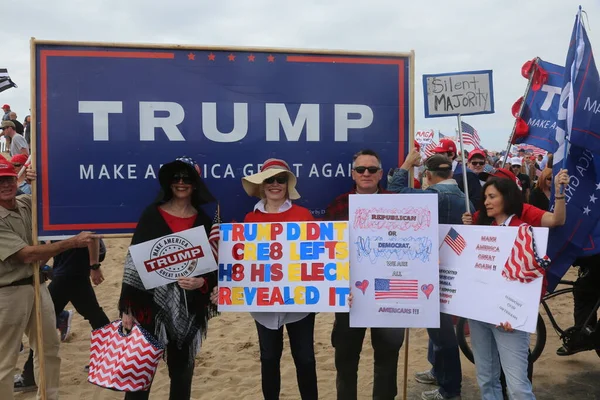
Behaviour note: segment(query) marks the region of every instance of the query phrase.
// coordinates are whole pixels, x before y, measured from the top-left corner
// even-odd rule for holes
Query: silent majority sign
[[[348,222],[288,222],[286,223],[272,223],[222,224],[219,248],[219,311],[293,311],[330,312],[348,311],[347,297],[350,292],[349,283],[349,267]]]

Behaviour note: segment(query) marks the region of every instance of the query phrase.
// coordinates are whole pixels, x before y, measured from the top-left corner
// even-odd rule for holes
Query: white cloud
[[[133,0],[9,0],[2,8],[14,17],[0,26],[1,48],[0,66],[7,66],[19,88],[0,93],[0,103],[10,103],[21,119],[28,113],[30,94],[29,37],[51,40],[176,44],[253,46],[402,52],[414,49],[416,53],[415,114],[417,129],[433,128],[451,134],[456,124],[453,118],[423,119],[422,73],[439,73],[464,70],[493,69],[494,75],[496,113],[492,115],[468,117],[464,119],[478,129],[485,145],[494,149],[504,148],[513,123],[509,107],[524,92],[526,81],[520,75],[521,64],[536,56],[561,65],[564,61],[577,7],[575,3],[562,0],[457,0],[453,1],[433,0],[416,2],[387,0],[360,1],[356,0],[301,1],[279,0],[193,1],[187,0],[151,1]],[[591,27],[600,25],[594,22],[600,13],[598,1],[581,1],[591,20]],[[600,44],[600,33],[596,29],[589,31],[591,44]]]

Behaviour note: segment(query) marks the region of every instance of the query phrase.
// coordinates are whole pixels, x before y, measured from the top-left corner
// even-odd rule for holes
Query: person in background
[[[456,180],[452,178],[452,164],[450,159],[444,155],[440,154],[433,155],[425,161],[426,177],[430,185],[424,190],[408,188],[408,171],[421,162],[420,155],[412,150],[407,156],[401,168],[397,169],[388,187],[390,191],[400,193],[426,193],[437,194],[438,202],[438,223],[443,224],[462,224],[461,215],[466,212],[474,212],[473,204],[469,202],[469,210],[466,209],[465,195],[459,188]],[[426,371],[416,373],[415,378],[419,383],[438,385],[438,389],[423,392],[421,396],[422,400],[437,400],[450,399],[459,400],[461,396],[462,374],[458,344],[451,315],[440,313],[440,328],[433,328],[427,329],[429,337],[428,360],[433,367]]]
[[[437,147],[433,149],[433,153],[440,154],[447,156],[452,162],[452,171],[456,171],[455,170],[458,164],[456,160],[457,156],[457,149],[455,143],[450,139],[441,139]]]
[[[10,114],[11,110],[10,105],[6,104],[5,103],[2,107],[2,109],[4,112],[3,116],[2,117],[2,121],[6,121],[10,120]]]
[[[27,163],[28,157],[24,154],[18,154],[11,157],[10,161],[13,166],[19,175],[20,169],[27,167]],[[18,179],[18,195],[23,194],[32,194],[31,185],[27,182],[26,175],[22,172]]]
[[[25,332],[35,353],[36,373],[40,355],[37,351],[38,345],[36,315],[34,304],[34,290],[33,273],[34,263],[46,260],[68,249],[86,247],[95,240],[102,237],[89,232],[82,232],[68,239],[52,244],[33,245],[32,234],[32,207],[30,195],[17,196],[17,173],[13,166],[6,161],[0,160],[0,325],[2,329],[0,336],[0,400],[13,400],[14,371],[18,360],[22,337]],[[50,400],[58,399],[58,392],[61,360],[58,354],[60,342],[55,330],[56,323],[53,303],[46,285],[41,281],[40,288],[40,306],[42,322],[44,353],[46,380],[46,398]],[[27,170],[27,179],[35,179],[35,171]]]
[[[531,400],[535,399],[532,388],[532,384],[528,376],[530,335],[526,332],[512,329],[510,323],[501,321],[496,325],[469,319],[471,342],[475,363],[478,383],[482,399],[503,399],[500,375],[502,370],[506,377],[507,391],[510,399]],[[483,187],[483,198],[479,206],[477,219],[473,220],[470,213],[465,213],[462,218],[464,224],[469,225],[511,226],[518,227],[527,224],[518,217],[523,213],[523,198],[516,182],[508,179],[492,178]]]
[[[287,328],[292,356],[296,367],[296,374],[301,400],[318,400],[316,364],[314,349],[314,335],[315,313],[299,312],[251,312],[257,328],[260,350],[262,390],[265,400],[278,400],[280,395],[281,381],[280,363],[283,349],[283,326]],[[260,198],[252,210],[246,216],[243,222],[250,223],[313,221],[314,218],[308,209],[292,203],[293,200],[300,199],[300,195],[296,189],[297,180],[286,162],[280,159],[271,158],[264,162],[260,172],[242,178],[242,185],[248,196]]]
[[[216,271],[195,277],[181,277],[176,282],[146,290],[137,271],[130,253],[126,256],[122,288],[118,306],[122,316],[123,329],[131,330],[135,322],[154,335],[166,346],[166,359],[170,381],[169,400],[189,400],[191,396],[191,388],[196,356],[206,335],[209,321],[218,312],[210,300],[211,291],[217,285],[217,275]],[[131,244],[137,244],[196,227],[203,227],[208,236],[212,225],[211,219],[203,210],[201,205],[216,201],[200,177],[200,169],[190,157],[181,157],[162,166],[157,174],[160,188],[158,201],[151,203],[143,212],[136,227]],[[149,399],[149,391],[127,392],[124,399],[130,400]]]
[[[485,154],[483,150],[479,149],[473,149],[467,156],[467,177],[468,193],[466,193],[473,204],[478,204],[481,197],[481,188],[484,182],[480,181],[478,175],[479,173],[483,172],[485,164]],[[454,170],[453,178],[457,183],[461,191],[465,192],[463,176],[462,175],[462,165],[460,162]]]
[[[55,256],[51,273],[52,277],[48,289],[53,302],[57,323],[57,328],[60,332],[62,343],[66,340],[70,332],[70,328],[73,311],[63,310],[70,301],[79,314],[87,320],[93,330],[98,329],[111,322],[98,303],[92,284],[98,285],[105,281],[100,264],[104,259],[106,252],[106,247],[101,239],[92,242],[85,248],[70,249]],[[14,381],[14,392],[25,392],[37,388],[33,370],[34,351],[30,350],[29,357],[23,368],[23,373],[15,376]]]
[[[531,192],[529,199],[529,204],[538,208],[542,210],[548,211],[549,209],[551,193],[552,181],[552,169],[547,168],[542,171],[540,176],[535,186]]]
[[[25,117],[24,124],[24,136],[29,146],[30,144],[31,146],[31,117],[32,116],[28,115]]]
[[[357,400],[358,369],[366,328],[351,328],[349,322],[349,313],[336,313],[331,338],[335,353],[336,380],[337,400]],[[371,342],[374,352],[374,362],[373,399],[388,400],[393,400],[397,394],[397,372],[399,353],[404,340],[404,328],[371,328]],[[349,196],[356,194],[392,194],[379,186],[383,174],[381,160],[378,154],[374,151],[365,149],[356,153],[353,158],[353,164],[352,177],[355,183],[352,190],[335,198],[327,207],[324,220],[337,221],[349,221]],[[416,145],[414,153],[421,157]]]
[[[519,179],[522,192],[523,200],[526,202],[529,198],[531,186],[531,181],[528,175],[522,172],[522,157],[514,157],[511,162],[511,166],[510,169],[515,176]]]
[[[11,157],[17,154],[23,154],[27,156],[29,155],[29,147],[23,136],[17,133],[15,129],[15,124],[11,121],[2,121],[0,128],[2,130],[2,134],[7,138],[10,138],[10,153]]]
[[[17,115],[16,113],[11,111],[9,115],[9,119],[15,124],[15,129],[17,133],[23,135],[24,133],[24,127],[22,123],[17,120]]]

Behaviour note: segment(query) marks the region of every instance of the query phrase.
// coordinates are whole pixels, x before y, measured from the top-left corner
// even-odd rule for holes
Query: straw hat
[[[262,198],[260,185],[262,184],[264,180],[284,172],[288,174],[287,193],[290,200],[295,200],[300,198],[300,195],[295,188],[297,181],[296,177],[291,171],[288,164],[284,161],[280,159],[271,158],[264,162],[260,172],[246,177],[242,177],[242,184],[246,193],[250,196]]]

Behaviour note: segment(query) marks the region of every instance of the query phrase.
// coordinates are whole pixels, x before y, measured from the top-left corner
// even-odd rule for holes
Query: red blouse
[[[190,217],[180,217],[170,214],[164,210],[160,207],[158,207],[159,212],[174,234],[175,233],[186,230],[192,228],[195,221],[197,217],[197,214]]]

